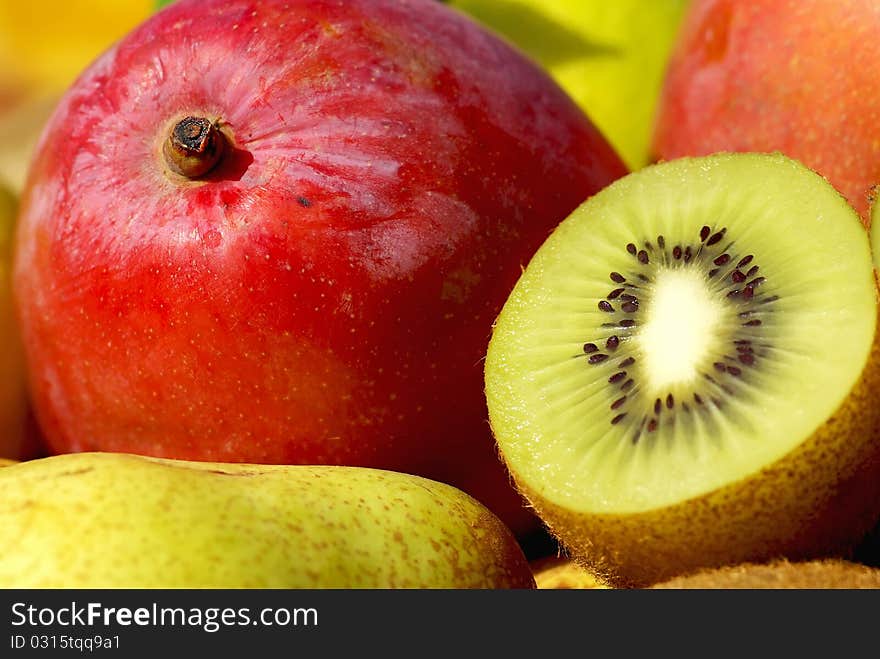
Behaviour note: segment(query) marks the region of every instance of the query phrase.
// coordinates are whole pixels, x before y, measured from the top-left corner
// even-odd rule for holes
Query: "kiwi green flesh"
[[[869,242],[856,213],[824,179],[797,162],[778,154],[718,154],[659,163],[628,175],[592,197],[558,226],[527,266],[496,321],[487,356],[484,378],[491,425],[504,461],[523,488],[570,511],[616,514],[647,511],[694,498],[753,475],[809,438],[833,414],[855,384],[868,359],[876,324],[876,300]]]

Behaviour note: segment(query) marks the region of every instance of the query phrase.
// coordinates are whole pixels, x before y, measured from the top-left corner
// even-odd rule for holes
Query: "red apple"
[[[723,151],[779,151],[800,160],[826,177],[849,199],[868,225],[868,191],[880,178],[880,141],[877,127],[880,120],[880,96],[873,92],[880,63],[880,2],[865,0],[693,0],[670,63],[660,103],[653,145],[655,157],[665,159]]]
[[[118,451],[196,460],[366,465],[416,473],[466,487],[516,528],[526,513],[495,453],[485,409],[481,368],[493,321],[526,262],[556,224],[588,196],[625,173],[625,166],[585,116],[548,76],[502,41],[435,0],[181,0],[154,16],[96,61],[66,93],[40,139],[23,195],[14,280],[36,415],[53,452]],[[220,159],[208,173],[198,173],[210,150],[198,138],[211,142]]]

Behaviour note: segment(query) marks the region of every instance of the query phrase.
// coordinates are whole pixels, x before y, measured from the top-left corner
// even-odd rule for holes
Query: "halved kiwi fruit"
[[[833,559],[796,562],[780,560],[764,564],[749,563],[699,571],[691,574],[680,576],[652,586],[656,589],[880,589],[880,570],[846,560]]]
[[[848,552],[880,515],[880,345],[877,341],[877,293],[868,238],[855,212],[824,178],[783,155],[742,153],[683,159],[653,165],[624,177],[586,201],[550,235],[524,271],[494,325],[485,365],[485,386],[490,420],[500,453],[519,488],[571,556],[617,586],[641,586],[700,568],[786,556],[795,559]]]

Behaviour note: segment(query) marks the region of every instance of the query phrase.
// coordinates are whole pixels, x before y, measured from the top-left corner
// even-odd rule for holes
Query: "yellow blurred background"
[[[0,458],[25,459],[41,456],[42,444],[31,414],[26,394],[23,356],[14,322],[10,280],[16,199],[23,186],[33,149],[51,112],[64,92],[76,78],[96,57],[147,17],[153,11],[156,0],[0,0],[0,339],[4,348],[0,353]]]
[[[155,0],[0,0],[0,183],[17,192],[21,189],[31,151],[47,118],[61,94],[100,53],[146,18],[154,10]]]

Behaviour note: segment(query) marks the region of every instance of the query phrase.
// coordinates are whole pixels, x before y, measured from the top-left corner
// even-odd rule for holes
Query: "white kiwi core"
[[[718,328],[723,311],[721,302],[711,296],[702,273],[694,269],[676,268],[662,268],[658,272],[651,303],[646,309],[646,322],[636,338],[642,352],[647,386],[652,390],[661,390],[671,385],[692,383],[698,376],[698,367],[705,362],[715,337],[719,336]]]

